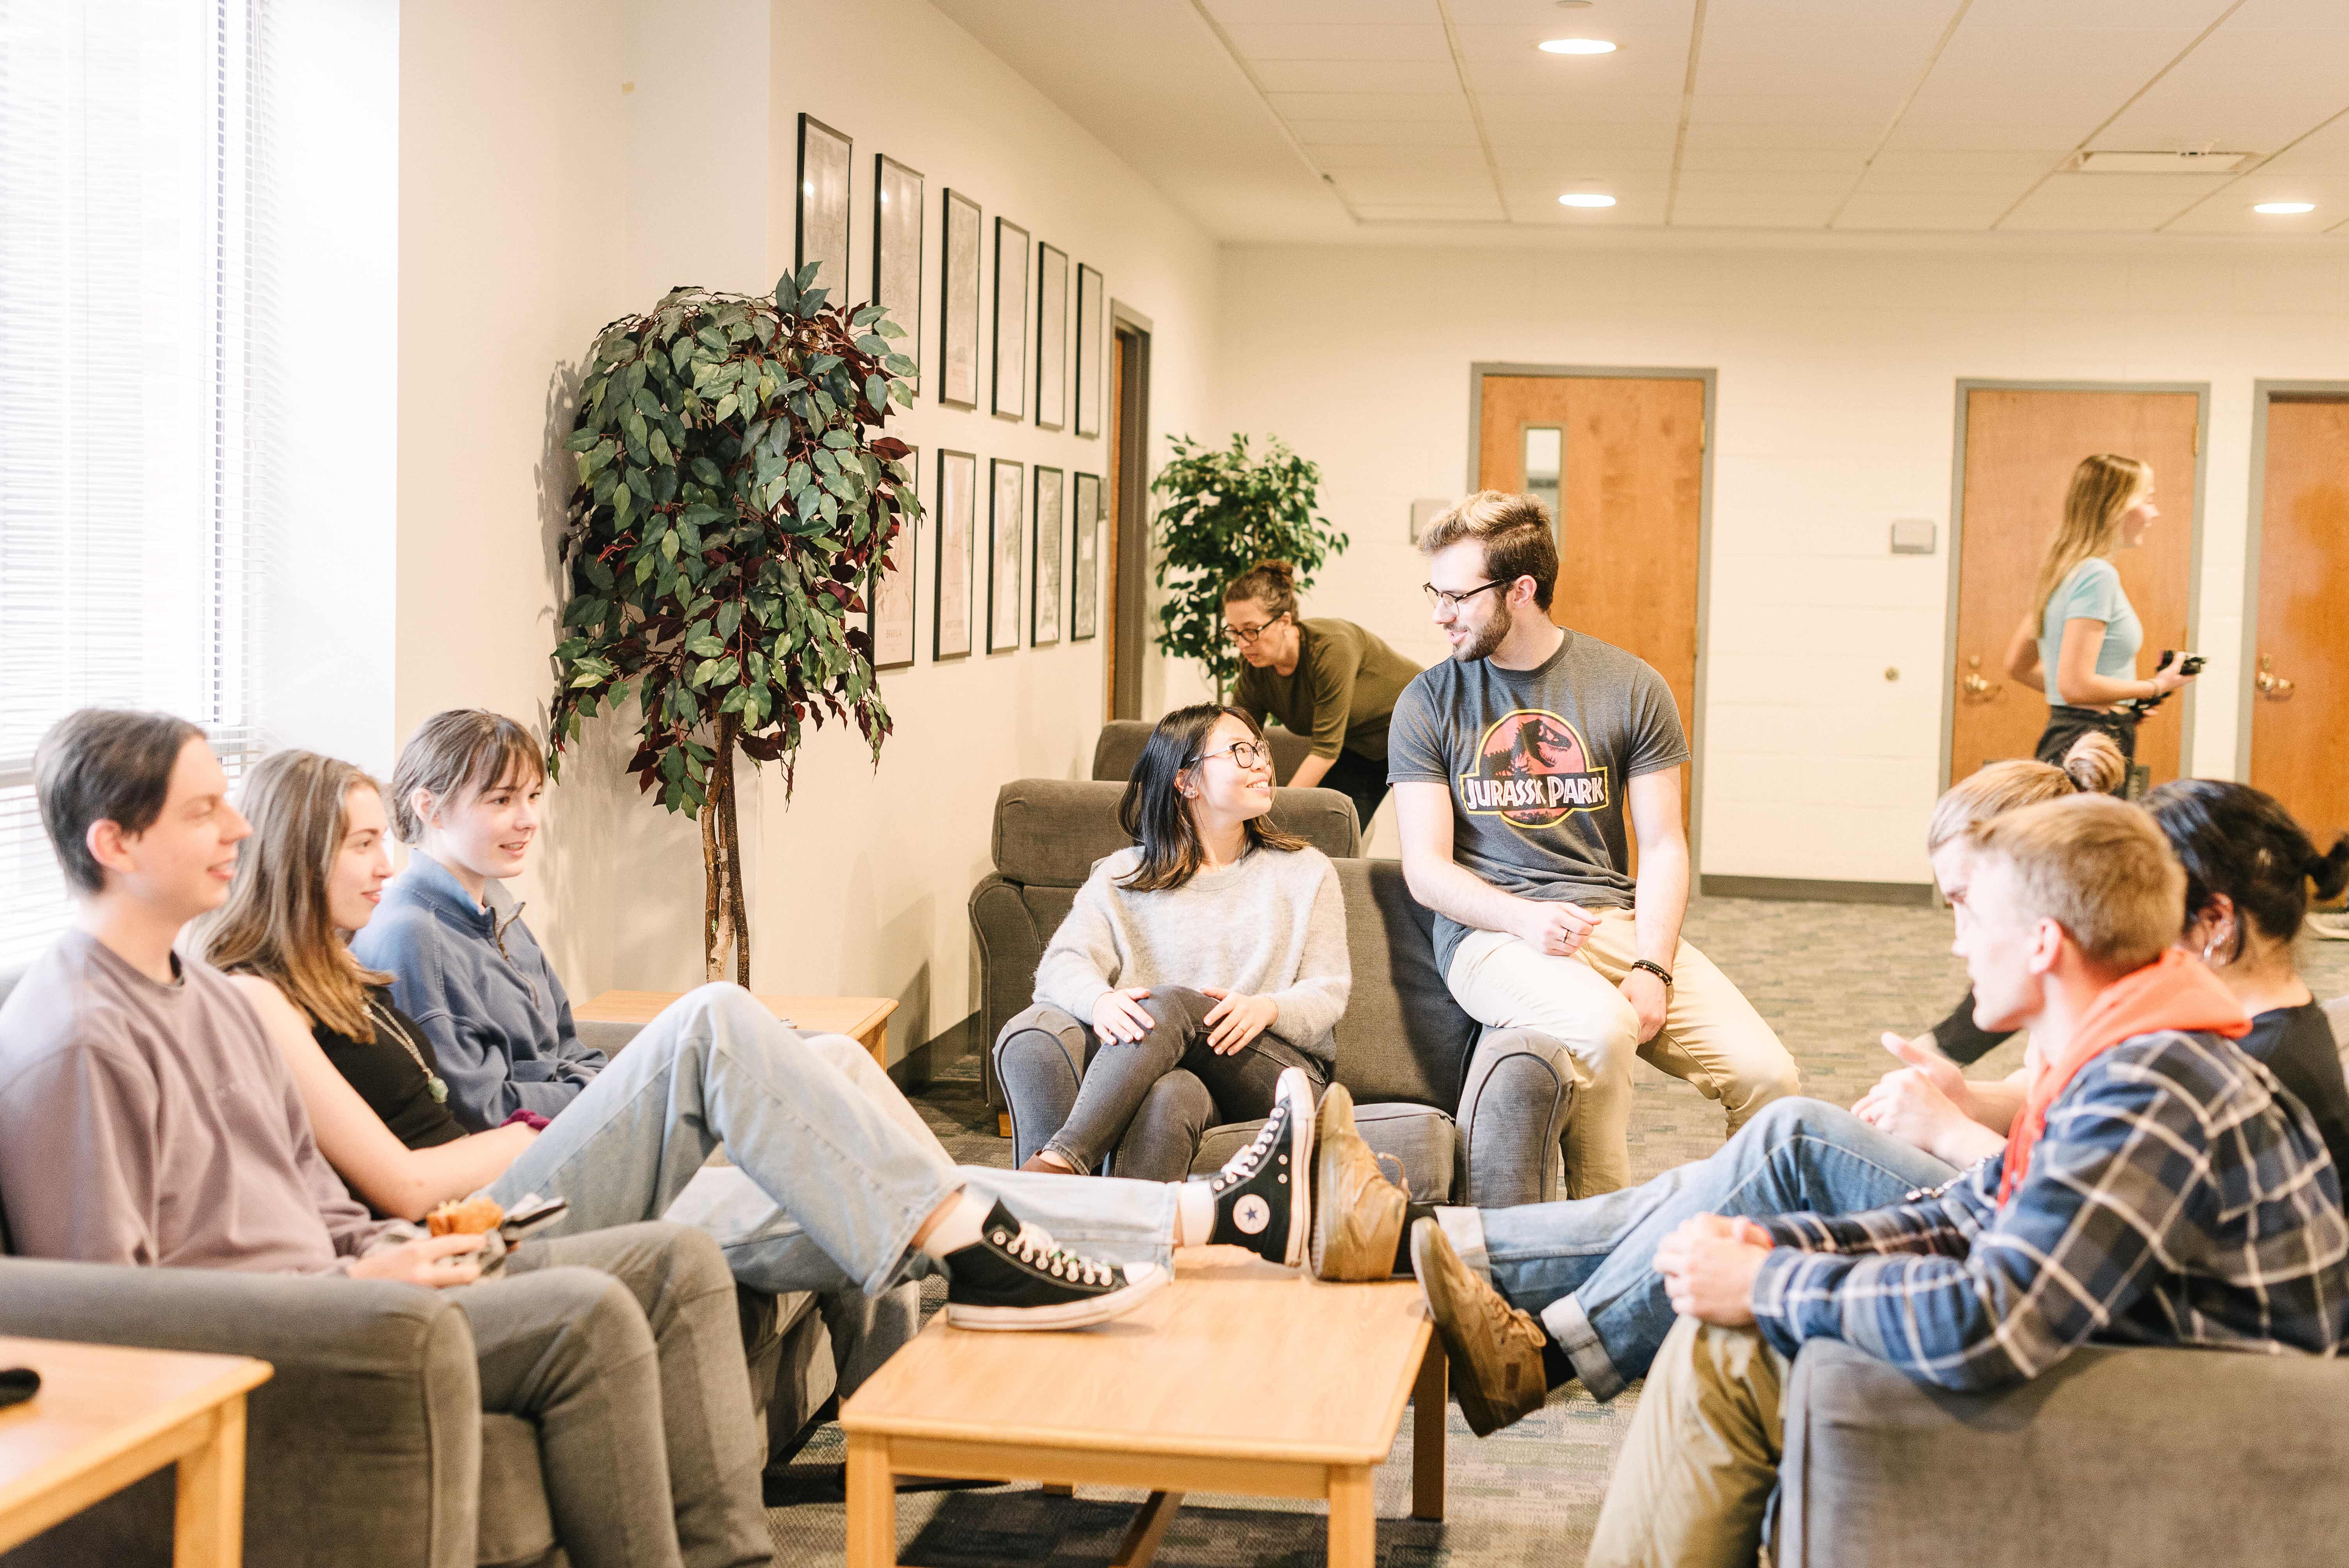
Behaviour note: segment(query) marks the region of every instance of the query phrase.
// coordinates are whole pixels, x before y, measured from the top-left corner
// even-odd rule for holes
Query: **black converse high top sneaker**
[[[1169,1272],[1152,1263],[1115,1264],[1082,1258],[1062,1250],[1039,1227],[1024,1224],[999,1201],[989,1212],[978,1242],[955,1250],[944,1259],[950,1277],[946,1314],[949,1325],[969,1329],[1030,1330],[1074,1328],[1113,1319],[1132,1310],[1168,1281]]]
[[[1310,1080],[1300,1068],[1286,1068],[1278,1080],[1273,1109],[1254,1141],[1209,1180],[1216,1199],[1215,1222],[1209,1243],[1241,1245],[1277,1264],[1296,1267],[1303,1261],[1312,1214],[1309,1189],[1314,1130],[1314,1098]]]

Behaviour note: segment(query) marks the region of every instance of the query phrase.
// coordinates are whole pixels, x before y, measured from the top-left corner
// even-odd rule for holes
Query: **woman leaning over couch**
[[[1071,1111],[1024,1169],[1064,1172],[1095,1171],[1114,1150],[1117,1175],[1179,1182],[1188,1172],[1206,1126],[1268,1117],[1283,1070],[1302,1068],[1317,1092],[1329,1084],[1335,1027],[1351,989],[1343,908],[1334,866],[1320,851],[1268,823],[1274,777],[1262,730],[1244,709],[1200,704],[1166,714],[1146,743],[1119,806],[1120,826],[1136,843],[1097,862],[1038,965],[1035,1000],[1088,1024],[1093,1048]]]

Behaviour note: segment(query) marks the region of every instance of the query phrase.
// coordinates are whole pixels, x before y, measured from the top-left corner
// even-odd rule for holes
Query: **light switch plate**
[[[1444,511],[1454,503],[1450,500],[1442,498],[1413,500],[1411,506],[1409,542],[1414,545],[1418,543],[1428,527]]]
[[[1890,548],[1892,553],[1930,555],[1935,552],[1937,538],[1937,524],[1933,520],[1904,519],[1894,521],[1890,526]]]

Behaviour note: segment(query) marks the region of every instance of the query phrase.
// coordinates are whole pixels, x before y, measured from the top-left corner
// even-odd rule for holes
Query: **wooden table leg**
[[[1012,1137],[1011,1120],[1007,1111],[999,1112],[998,1130],[998,1137],[1008,1140]]]
[[[895,1568],[896,1501],[887,1439],[875,1434],[847,1434],[846,1517],[845,1568]]]
[[[1374,1563],[1376,1522],[1371,1469],[1365,1467],[1331,1466],[1329,1475],[1328,1568],[1371,1568]]]
[[[1444,1519],[1448,1367],[1442,1340],[1432,1334],[1413,1387],[1413,1518],[1440,1522]]]
[[[1148,1568],[1185,1496],[1183,1492],[1152,1491],[1136,1513],[1113,1553],[1111,1568]]]
[[[236,1568],[242,1562],[242,1518],[246,1432],[245,1397],[241,1393],[223,1402],[212,1414],[211,1434],[205,1442],[177,1461],[174,1568]]]
[[[1073,1486],[1058,1483],[1041,1483],[1040,1490],[1044,1494],[1065,1497],[1073,1497]]]
[[[888,1066],[888,1020],[885,1017],[880,1023],[873,1026],[859,1041],[873,1057],[876,1065],[885,1070]]]

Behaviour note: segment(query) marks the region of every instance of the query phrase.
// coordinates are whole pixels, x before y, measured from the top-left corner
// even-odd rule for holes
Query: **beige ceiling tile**
[[[2305,140],[2230,183],[2172,224],[2169,232],[2290,233],[2328,228],[2349,218],[2349,116],[2311,134]],[[2255,204],[2271,201],[2312,201],[2318,209],[2310,214],[2259,214],[2251,210]]]
[[[1602,20],[1598,7],[1584,13],[1555,12],[1551,21],[1533,25],[1504,26],[1459,25],[1455,29],[1463,54],[1472,63],[1526,60],[1564,68],[1585,67],[1597,70],[1645,57],[1663,57],[1684,66],[1692,10],[1684,5],[1664,22],[1634,26],[1611,16]],[[1541,42],[1565,38],[1588,38],[1615,43],[1614,53],[1592,56],[1552,55],[1537,48]]]
[[[1691,107],[1690,122],[1723,125],[1836,126],[1866,129],[1869,143],[1881,132],[1898,101],[1898,94],[1880,88],[1866,92],[1856,92],[1828,98],[1807,95],[1698,93]]]
[[[1918,95],[1917,107],[1961,104],[1970,98],[2025,99],[2059,110],[2075,110],[2089,117],[2084,130],[2111,113],[2196,38],[2192,29],[2095,29],[2049,26],[2005,27],[1980,26],[1971,13],[1941,53]]]
[[[2044,169],[1989,173],[1939,171],[1887,171],[1878,165],[1856,185],[1859,195],[1891,196],[1912,200],[1937,200],[1949,199],[1996,201],[2001,210],[2020,197],[2048,171]]]
[[[1839,198],[1750,199],[1722,195],[1693,195],[1682,191],[1672,203],[1671,224],[1677,228],[1741,228],[1797,230],[1824,228]]]
[[[1310,147],[1340,147],[1382,145],[1476,147],[1478,140],[1474,125],[1464,118],[1455,122],[1432,122],[1413,120],[1354,119],[1289,120],[1288,125],[1302,142]]]
[[[1993,200],[1954,201],[1865,194],[1856,196],[1844,206],[1833,227],[1839,231],[1910,232],[1986,231],[2004,209],[2006,202]]]
[[[1237,49],[1253,64],[1272,61],[1437,61],[1448,64],[1452,57],[1441,22],[1432,21],[1423,25],[1237,25],[1226,27]]]
[[[1670,153],[1675,143],[1675,128],[1669,120],[1654,119],[1635,123],[1602,122],[1568,126],[1540,125],[1519,122],[1488,123],[1487,134],[1495,153],[1506,161],[1513,157],[1530,154],[1560,156],[1585,150],[1632,150]]]
[[[2224,149],[2267,152],[2276,150],[2349,104],[2349,29],[2237,28],[2240,13],[2095,139],[2098,148],[2168,150],[2212,145]]]
[[[1729,17],[1710,11],[1695,89],[1701,97],[1720,94],[1802,95],[1826,98],[1862,94],[1891,109],[1915,82],[1946,26],[1948,12],[1941,5],[1911,4],[1875,5],[1866,20],[1828,26],[1804,15],[1806,6],[1751,8]]]
[[[1281,60],[1252,62],[1251,67],[1268,93],[1435,93],[1458,90],[1458,76],[1449,57],[1437,61],[1360,61]]]
[[[1454,176],[1433,172],[1354,170],[1332,173],[1333,182],[1353,202],[1466,204],[1496,200],[1491,182],[1481,170],[1469,176]]]
[[[1683,167],[1676,188],[1683,195],[1700,194],[1757,199],[1781,198],[1809,200],[1815,198],[1839,199],[1850,191],[1855,181],[1849,176],[1754,171],[1690,170]]]
[[[1445,0],[1454,26],[1463,29],[1490,26],[1542,29],[1547,36],[1603,36],[1598,32],[1602,24],[1612,28],[1641,28],[1671,25],[1685,27],[1693,10],[1692,0],[1600,0],[1600,4],[1588,8],[1563,9],[1552,0]]]
[[[2076,28],[2115,31],[2168,28],[2199,32],[2223,15],[2233,0],[1972,0],[1965,25],[1992,28],[2044,26],[2053,19]]]
[[[1833,125],[1756,124],[1746,122],[1709,123],[1693,121],[1688,126],[1685,144],[1689,150],[1741,149],[1866,152],[1874,146],[1883,129],[1862,122]]]
[[[2051,176],[1999,225],[2004,232],[2110,232],[2151,231],[2170,220],[2187,206],[2227,182],[2226,176],[2184,175],[2106,175],[2068,173]]]
[[[1857,179],[1863,169],[1861,154],[1852,150],[1826,150],[1732,145],[1687,148],[1682,157],[1682,170],[1692,171],[1792,173],[1838,177],[1847,181]]]
[[[1677,98],[1684,81],[1684,56],[1675,54],[1555,58],[1533,53],[1520,59],[1469,61],[1467,78],[1477,92],[1611,98],[1649,94],[1669,94]]]
[[[2047,124],[2033,119],[2033,105],[2002,104],[2007,114],[1968,111],[1941,119],[1914,115],[1904,117],[1886,142],[1887,151],[1998,152],[2034,153],[2045,156],[2051,164],[2074,150],[2089,126],[2076,119]]]
[[[1326,172],[1341,173],[1350,170],[1442,173],[1464,178],[1485,178],[1486,167],[1481,150],[1475,147],[1460,148],[1383,144],[1316,149],[1316,161]]]
[[[1496,201],[1480,205],[1444,203],[1355,203],[1354,211],[1365,222],[1499,222],[1505,214]]]
[[[1275,111],[1291,122],[1328,119],[1368,119],[1423,122],[1456,121],[1468,124],[1472,118],[1467,99],[1459,88],[1456,78],[1441,90],[1404,93],[1309,92],[1272,92],[1268,95]]]
[[[2054,168],[2058,160],[2070,150],[2066,148],[2008,151],[1974,150],[1920,149],[1889,146],[1877,155],[1871,166],[1871,174],[1961,175],[2015,175],[2035,179]]]
[[[1531,94],[1479,94],[1478,102],[1489,125],[1516,124],[1540,126],[1651,124],[1677,125],[1681,98],[1675,93],[1606,98]]]
[[[1513,199],[1520,195],[1553,202],[1561,192],[1580,189],[1598,189],[1619,195],[1622,188],[1645,181],[1663,181],[1670,176],[1670,153],[1617,151],[1553,159],[1541,162],[1500,160],[1501,176]]]
[[[1227,30],[1252,25],[1324,25],[1343,23],[1371,25],[1441,25],[1437,0],[1204,0],[1207,9]]]

